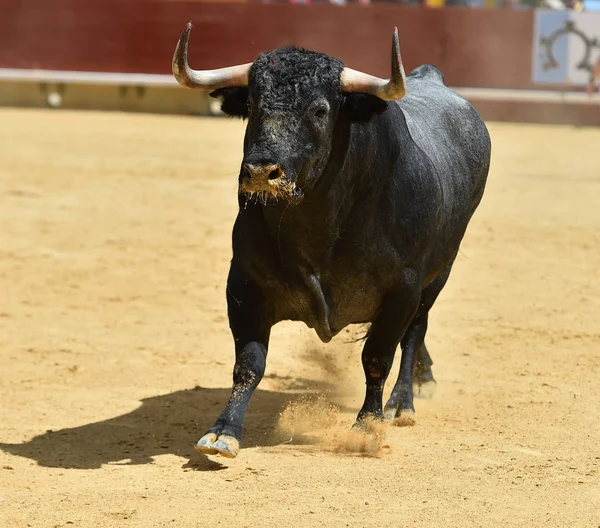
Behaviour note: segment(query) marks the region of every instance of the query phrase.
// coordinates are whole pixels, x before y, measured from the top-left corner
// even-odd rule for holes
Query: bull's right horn
[[[220,88],[231,87],[242,87],[248,85],[248,77],[250,68],[252,63],[243,64],[214,70],[194,70],[190,68],[187,61],[189,36],[192,26],[191,22],[188,22],[179,40],[173,57],[172,70],[175,78],[180,85],[190,88],[212,91]]]

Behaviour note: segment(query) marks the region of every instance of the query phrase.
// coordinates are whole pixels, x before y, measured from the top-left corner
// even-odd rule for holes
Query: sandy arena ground
[[[224,288],[230,253],[230,233],[236,210],[236,179],[244,124],[226,119],[2,109],[0,119],[0,527],[347,527],[599,527],[600,515],[600,129],[492,124],[493,160],[486,196],[467,233],[450,281],[433,310],[428,337],[438,388],[432,400],[417,400],[417,424],[413,427],[388,427],[371,443],[377,457],[346,432],[362,402],[364,384],[354,329],[325,346],[301,324],[284,323],[274,330],[266,376],[248,412],[244,447],[238,459],[208,458],[194,452],[193,444],[219,413],[229,394],[233,352],[226,316]],[[316,390],[341,407],[337,413],[322,404],[299,404],[280,415],[288,403]]]

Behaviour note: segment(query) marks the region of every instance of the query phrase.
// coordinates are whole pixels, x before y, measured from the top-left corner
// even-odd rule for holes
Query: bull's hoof
[[[383,416],[380,414],[372,414],[370,413],[365,415],[357,417],[357,419],[351,427],[351,430],[362,432],[368,432],[370,429],[373,423],[381,422],[383,420]]]
[[[204,454],[208,454],[213,455],[218,454],[218,451],[214,448],[214,444],[217,439],[217,435],[213,433],[208,433],[201,438],[197,443],[195,447],[196,451],[200,452]]]
[[[401,409],[395,406],[386,406],[384,412],[384,416],[385,420],[392,421],[393,425],[398,426],[406,426],[415,424],[415,410],[410,408],[406,409]]]
[[[396,418],[397,409],[395,408],[386,408],[384,411],[384,419],[387,420],[392,420]]]
[[[229,458],[234,458],[238,455],[240,448],[238,440],[232,436],[224,435],[219,436],[214,433],[206,433],[198,442],[195,447],[196,451],[200,452],[207,455],[219,455]]]
[[[437,384],[435,380],[428,380],[420,383],[418,382],[413,384],[413,393],[414,397],[422,399],[430,399],[433,395],[435,391]]]
[[[213,446],[219,454],[228,458],[235,458],[239,453],[240,449],[239,442],[235,437],[229,436],[223,435],[225,436],[220,436]]]

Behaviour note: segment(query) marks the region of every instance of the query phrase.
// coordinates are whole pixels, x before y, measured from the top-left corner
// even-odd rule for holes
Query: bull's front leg
[[[235,457],[239,452],[245,415],[250,398],[264,375],[270,332],[272,326],[266,301],[263,295],[253,282],[232,263],[227,286],[227,297],[229,321],[235,344],[236,359],[233,374],[233,387],[231,396],[225,408],[215,423],[196,444],[196,450],[206,454],[219,454],[231,458]]]
[[[391,369],[396,349],[416,312],[419,305],[420,291],[415,273],[406,271],[406,280],[401,287],[386,297],[379,312],[370,329],[368,338],[362,351],[362,361],[366,379],[366,393],[364,403],[358,415],[357,421],[358,425],[367,417],[383,419],[382,399],[385,383]],[[411,371],[414,366],[414,355],[410,357],[403,355],[402,362],[409,364]]]

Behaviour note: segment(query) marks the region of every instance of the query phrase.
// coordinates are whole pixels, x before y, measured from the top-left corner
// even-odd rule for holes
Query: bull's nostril
[[[240,181],[245,180],[251,180],[258,183],[268,181],[273,181],[281,178],[284,173],[280,166],[276,164],[249,164],[243,163],[240,174]]]

